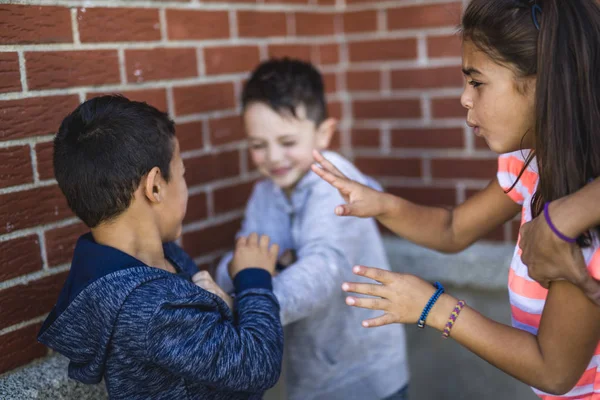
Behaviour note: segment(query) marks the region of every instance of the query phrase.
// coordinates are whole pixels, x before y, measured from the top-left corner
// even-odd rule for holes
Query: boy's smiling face
[[[336,123],[335,119],[328,119],[324,121],[317,127],[313,121],[306,118],[305,108],[301,106],[296,110],[296,116],[281,114],[275,111],[265,103],[255,102],[247,105],[243,115],[244,126],[249,145],[249,150],[252,160],[262,175],[271,179],[286,192],[290,193],[298,182],[309,170],[311,165],[314,161],[312,155],[312,149],[324,150],[328,146],[332,135],[335,131]]]

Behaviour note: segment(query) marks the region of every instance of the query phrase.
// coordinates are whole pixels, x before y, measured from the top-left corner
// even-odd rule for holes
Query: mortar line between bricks
[[[171,9],[186,10],[219,11],[231,9],[249,11],[307,11],[319,13],[327,13],[339,11],[335,6],[322,5],[317,7],[307,4],[294,4],[290,5],[282,4],[253,3],[249,4],[240,3],[218,2],[172,2],[164,1],[98,0],[94,0],[93,3],[87,0],[12,0],[11,4],[46,6],[82,7],[89,8],[115,8],[156,9],[161,7],[165,7]],[[92,3],[94,7],[89,7]]]
[[[0,330],[0,337],[23,328],[42,322],[46,319],[48,314],[44,314],[44,315],[39,317],[10,326]]]
[[[38,234],[40,249],[43,266],[43,270],[50,270],[50,266],[49,265],[47,249],[45,237],[45,231],[42,229],[38,229]]]
[[[22,145],[28,145],[35,146],[36,144],[50,142],[54,139],[54,135],[45,135],[43,136],[36,136],[27,138],[17,139],[12,139],[0,140],[0,148],[4,148]]]
[[[3,188],[0,188],[0,195],[2,195],[16,192],[39,188],[55,185],[56,181],[54,180],[46,180],[44,181],[40,181],[36,183],[30,183],[21,185],[11,186]]]
[[[29,145],[30,151],[31,164],[33,175],[33,183],[35,184],[39,184],[40,180],[38,168],[38,164],[37,153],[35,149],[35,145],[31,144]]]
[[[212,218],[215,216],[214,199],[214,193],[212,189],[208,189],[206,192],[207,212],[208,219]]]
[[[127,73],[126,69],[125,52],[123,48],[119,48],[118,50],[117,48],[118,56],[119,72],[121,83],[121,85],[127,85]]]
[[[234,10],[229,9],[228,13],[229,29],[229,33],[231,38],[236,39],[238,38],[238,25],[237,12]]]
[[[221,258],[228,250],[227,248],[224,248],[217,250],[195,258],[192,260],[198,265],[209,263],[214,261],[218,258]],[[233,243],[231,247],[232,249],[233,247]]]
[[[79,31],[77,15],[78,15],[78,9],[76,8],[72,8],[71,10],[70,8],[71,23],[72,31],[73,43],[76,47],[77,46],[81,44]]]
[[[61,228],[68,226],[73,225],[80,221],[77,217],[62,220],[62,221],[38,225],[35,227],[22,229],[0,235],[0,242],[2,242],[27,236],[39,233],[40,230],[45,231]]]
[[[166,14],[166,10],[164,7],[159,9],[159,19],[161,38],[161,42],[163,43],[167,43],[168,41],[168,30]]]
[[[20,82],[22,87],[22,91],[24,92],[28,92],[27,72],[26,69],[26,61],[23,50],[19,50],[18,52],[17,50],[19,67],[20,77]]]
[[[30,282],[45,278],[51,276],[56,275],[68,270],[70,268],[70,264],[62,264],[64,265],[50,268],[52,269],[37,271],[37,272],[25,275],[6,281],[0,282],[0,290],[8,289],[15,286],[27,284]]]
[[[0,52],[11,52],[21,49],[27,51],[71,51],[94,50],[111,50],[120,48],[133,49],[150,49],[163,47],[172,48],[206,46],[225,46],[256,45],[257,41],[264,41],[270,44],[320,44],[324,42],[349,43],[357,43],[377,40],[414,39],[424,35],[428,37],[449,36],[456,34],[456,27],[442,27],[435,28],[400,30],[381,32],[373,32],[350,34],[342,34],[307,36],[282,36],[265,38],[259,37],[254,37],[211,39],[170,40],[166,42],[159,41],[135,42],[116,42],[82,43],[76,46],[72,43],[40,44],[0,45]]]
[[[369,10],[404,8],[406,7],[431,5],[446,4],[456,3],[460,1],[454,0],[387,0],[389,1],[383,0],[384,1],[374,2],[367,4],[345,5],[344,11],[348,12],[365,11]]]

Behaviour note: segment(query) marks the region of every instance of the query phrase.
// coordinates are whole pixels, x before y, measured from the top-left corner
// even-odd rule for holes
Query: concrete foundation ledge
[[[488,242],[477,243],[461,253],[453,254],[444,254],[421,247],[396,237],[386,236],[383,241],[391,266],[394,271],[413,274],[429,281],[439,281],[443,284],[458,287],[463,287],[486,290],[506,289],[510,262],[515,248],[514,244],[500,244]]]

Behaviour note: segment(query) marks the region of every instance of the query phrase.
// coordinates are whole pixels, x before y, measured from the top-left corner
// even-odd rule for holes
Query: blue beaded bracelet
[[[418,322],[417,325],[420,328],[424,328],[426,319],[431,309],[440,296],[444,293],[444,288],[440,282],[435,282],[434,286],[436,287],[436,291],[431,297],[423,310]]]

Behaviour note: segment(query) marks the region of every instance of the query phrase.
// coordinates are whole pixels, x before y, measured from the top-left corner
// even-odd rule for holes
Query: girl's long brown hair
[[[498,63],[509,66],[515,71],[517,82],[521,78],[535,75],[537,79],[535,98],[535,149],[530,153],[523,171],[536,156],[539,169],[539,184],[531,205],[533,218],[541,213],[545,202],[552,201],[575,192],[600,175],[600,5],[594,0],[472,0],[465,11],[460,28],[464,40],[469,40]],[[535,27],[532,8],[535,3],[541,7],[543,13],[537,14],[540,30]],[[577,240],[581,246],[589,245],[589,235],[584,235]]]

